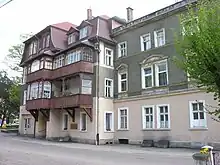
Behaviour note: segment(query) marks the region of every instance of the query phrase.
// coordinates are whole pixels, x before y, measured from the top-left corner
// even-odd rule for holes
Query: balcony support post
[[[65,109],[67,113],[71,116],[72,120],[72,122],[75,122],[75,109],[76,108],[72,109],[72,113],[70,109]]]
[[[93,121],[92,110],[92,108],[91,107],[87,107],[81,106],[81,107],[86,113],[89,117],[91,122]]]
[[[30,112],[33,117],[34,117],[35,121],[38,121],[38,114],[39,116],[38,110],[31,110],[28,112]]]
[[[44,117],[45,117],[48,122],[49,120],[50,110],[45,110],[41,109],[40,111]]]

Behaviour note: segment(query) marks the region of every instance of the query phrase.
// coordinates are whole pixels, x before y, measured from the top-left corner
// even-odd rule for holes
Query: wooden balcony
[[[30,110],[45,109],[50,109],[50,99],[45,99],[43,98],[41,99],[27,100],[26,105],[26,110]]]
[[[53,70],[52,79],[55,79],[63,77],[74,74],[79,73],[93,73],[93,63],[84,61],[80,61],[78,62],[64,66],[60,68]]]
[[[78,107],[83,106],[88,107],[92,107],[92,97],[91,95],[77,94],[75,95],[67,96],[52,98],[51,101],[51,108],[53,109],[70,108]]]
[[[39,70],[35,72],[31,73],[27,75],[27,83],[39,80],[50,80],[51,78],[52,72],[54,71],[46,69],[42,69],[40,70]]]

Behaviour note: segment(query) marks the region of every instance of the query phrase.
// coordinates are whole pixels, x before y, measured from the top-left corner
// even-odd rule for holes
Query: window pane
[[[163,73],[159,73],[159,86],[163,85],[167,85],[167,73],[165,72]]]
[[[198,110],[197,103],[192,103],[192,107],[193,111],[197,111]]]
[[[164,108],[163,107],[159,107],[160,109],[160,113],[164,113]]]
[[[121,84],[121,91],[127,91],[127,81],[122,81]]]
[[[158,71],[161,72],[166,71],[166,63],[161,63],[163,64],[159,64],[158,67]]]
[[[200,112],[199,115],[200,113],[200,119],[204,119],[204,112]]]
[[[145,75],[151,74],[152,73],[151,68],[145,68],[144,71]]]
[[[164,115],[160,115],[160,121],[164,121]]]
[[[196,112],[193,113],[193,118],[194,120],[198,120],[199,118],[198,117],[198,113]]]
[[[145,76],[145,87],[147,88],[148,87],[152,87],[152,76]]]
[[[203,103],[198,103],[199,107],[199,110],[203,111],[204,110]]]

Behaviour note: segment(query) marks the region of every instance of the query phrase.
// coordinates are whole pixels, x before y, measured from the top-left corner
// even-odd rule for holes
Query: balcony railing
[[[52,72],[54,71],[46,69],[42,69],[37,71],[36,71],[27,75],[27,83],[35,81],[40,79],[45,80],[50,80],[51,78]]]
[[[83,106],[90,107],[92,106],[92,96],[90,95],[77,94],[75,95],[67,96],[52,98],[51,101],[51,108],[54,109],[67,108]]]
[[[87,73],[93,73],[93,63],[84,61],[80,61],[78,62],[64,66],[60,68],[54,70],[52,75],[52,79],[54,79],[67,76],[73,74],[82,72]]]
[[[30,110],[41,109],[50,109],[50,99],[45,99],[43,98],[41,99],[27,100],[26,105],[26,110]]]

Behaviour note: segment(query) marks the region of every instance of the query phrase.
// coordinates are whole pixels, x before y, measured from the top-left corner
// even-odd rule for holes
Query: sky
[[[10,46],[15,45],[19,43],[19,38],[20,34],[31,33],[36,33],[51,24],[68,21],[74,24],[79,25],[81,21],[86,19],[87,11],[88,8],[91,8],[93,16],[103,15],[114,16],[118,16],[126,19],[126,8],[130,7],[134,9],[133,14],[135,19],[143,16],[167,6],[168,6],[176,2],[176,0],[108,0],[85,0],[81,1],[71,0],[14,0],[6,6],[0,8],[0,70],[7,70],[9,74],[15,74],[8,70],[6,66],[2,62],[7,54],[8,50]],[[0,0],[0,5],[7,1],[9,0]]]

